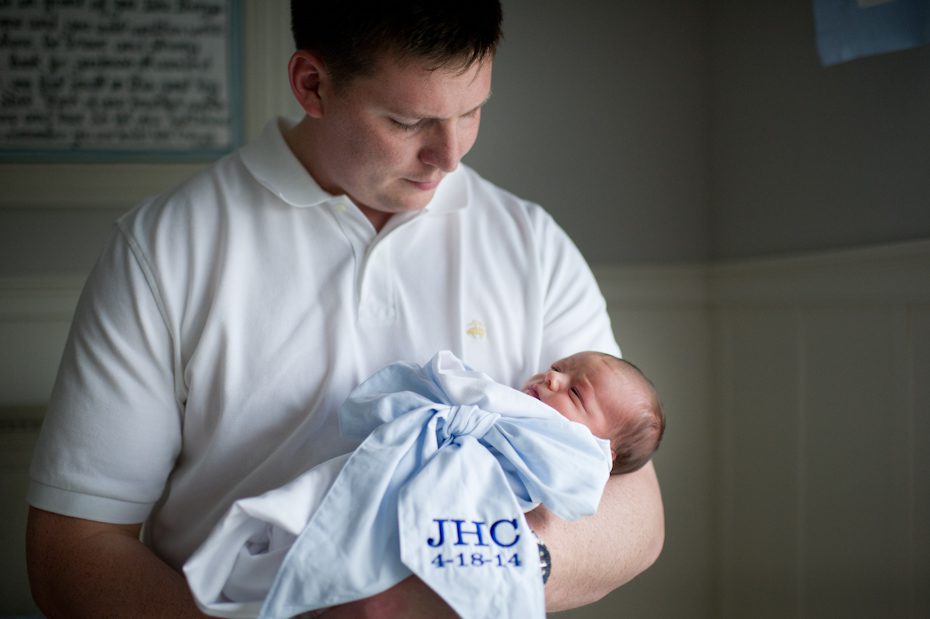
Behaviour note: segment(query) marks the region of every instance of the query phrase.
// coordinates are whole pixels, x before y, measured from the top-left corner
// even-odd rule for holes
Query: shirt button
[[[342,212],[346,211],[347,207],[345,203],[341,202],[339,202],[334,205],[334,207],[337,211]]]

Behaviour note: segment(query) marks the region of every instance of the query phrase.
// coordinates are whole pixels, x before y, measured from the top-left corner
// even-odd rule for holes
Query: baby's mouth
[[[540,399],[538,392],[534,385],[528,385],[523,388],[523,392],[535,398],[536,399]]]

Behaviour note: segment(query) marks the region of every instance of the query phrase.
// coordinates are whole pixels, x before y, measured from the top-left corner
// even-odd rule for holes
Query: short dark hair
[[[619,440],[614,447],[616,453],[610,475],[628,474],[642,468],[650,459],[659,446],[664,435],[666,424],[665,413],[654,384],[648,376],[637,366],[628,360],[602,353],[606,357],[635,371],[645,382],[651,391],[649,401],[640,403],[632,415],[625,415],[625,421],[619,431]]]
[[[424,60],[433,68],[450,67],[466,69],[474,63],[494,54],[501,35],[502,11],[499,0],[460,0],[456,2],[437,2],[433,0],[346,0],[339,2],[304,0],[291,0],[291,26],[297,49],[315,52],[325,63],[336,85],[344,85],[355,77],[372,74],[380,57],[386,54],[395,54],[399,59]]]

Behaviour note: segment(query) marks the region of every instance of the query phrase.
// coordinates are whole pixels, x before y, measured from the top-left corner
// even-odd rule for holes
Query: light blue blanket
[[[440,352],[425,366],[397,362],[378,372],[354,391],[339,412],[343,433],[362,442],[355,452],[338,462],[342,468],[335,477],[331,472],[313,508],[297,507],[307,513],[306,524],[287,551],[279,551],[280,566],[261,609],[260,617],[285,617],[374,595],[415,573],[465,618],[544,617],[545,607],[536,544],[523,515],[541,502],[562,519],[575,519],[595,512],[610,470],[609,444],[530,396],[497,383],[484,374],[469,369],[451,353]],[[209,557],[198,557],[199,565],[209,567]]]

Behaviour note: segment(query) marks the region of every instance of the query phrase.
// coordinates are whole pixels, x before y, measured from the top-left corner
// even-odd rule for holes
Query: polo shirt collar
[[[293,125],[293,121],[280,117],[268,122],[258,139],[245,146],[239,151],[241,160],[256,180],[281,199],[294,207],[310,207],[321,205],[335,197],[323,190],[294,155],[283,138],[282,131]],[[456,170],[444,178],[424,211],[435,213],[451,212],[465,208],[468,204],[466,175],[461,163]]]
[[[323,190],[294,155],[283,138],[282,131],[294,124],[285,118],[275,118],[268,122],[258,139],[240,149],[240,158],[245,166],[257,181],[282,200],[295,207],[313,207],[324,203],[334,197]]]
[[[434,213],[452,212],[466,208],[468,199],[466,175],[463,164],[459,163],[458,168],[443,179],[425,210]]]

